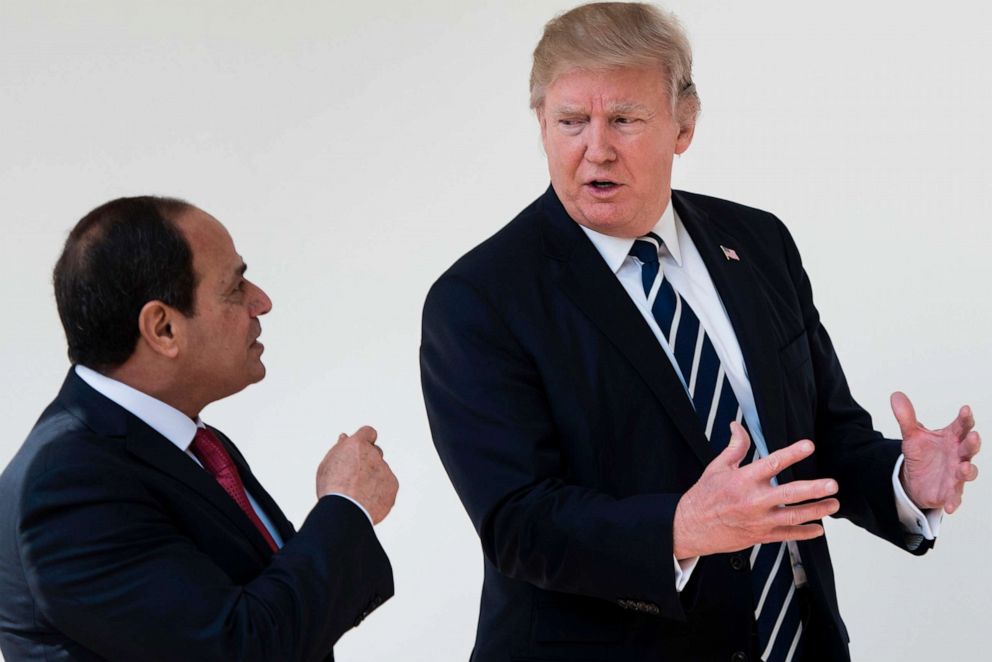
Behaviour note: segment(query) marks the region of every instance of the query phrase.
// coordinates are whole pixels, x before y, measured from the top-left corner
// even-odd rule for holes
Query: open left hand
[[[900,427],[903,438],[902,449],[905,459],[899,476],[909,498],[921,509],[943,508],[948,515],[960,507],[965,482],[974,480],[978,474],[978,470],[971,460],[979,451],[981,442],[978,432],[973,430],[975,423],[971,408],[967,405],[962,407],[952,424],[937,430],[931,430],[918,423],[912,403],[905,394],[897,391],[891,395],[891,407]]]

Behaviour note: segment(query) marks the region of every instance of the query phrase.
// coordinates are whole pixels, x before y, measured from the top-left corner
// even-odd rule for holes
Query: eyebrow
[[[645,105],[634,102],[619,102],[614,104],[611,104],[609,108],[612,113],[619,114],[633,114],[638,113],[651,114],[650,109]]]
[[[587,112],[586,108],[579,106],[564,105],[554,108],[554,113],[562,115],[577,115],[586,114]]]
[[[619,101],[608,105],[608,112],[611,114],[629,114],[636,113],[651,114],[650,108],[642,104],[634,102]],[[589,112],[587,107],[583,106],[566,104],[555,108],[555,113],[561,115],[587,115]]]
[[[232,287],[234,283],[238,283],[239,279],[243,277],[247,269],[247,264],[243,262],[241,264],[233,269],[232,269],[231,273],[233,276],[232,280],[223,284],[223,286],[225,289]]]

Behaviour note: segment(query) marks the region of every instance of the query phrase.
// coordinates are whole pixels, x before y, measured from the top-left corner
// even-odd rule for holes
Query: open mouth
[[[594,193],[608,193],[617,190],[621,185],[611,180],[604,180],[599,179],[590,181],[586,184]]]

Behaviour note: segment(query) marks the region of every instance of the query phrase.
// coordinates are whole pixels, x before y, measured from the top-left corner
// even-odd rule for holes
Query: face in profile
[[[647,233],[660,218],[670,198],[672,163],[675,155],[684,152],[691,142],[693,126],[680,127],[672,114],[664,74],[655,68],[625,68],[602,70],[574,69],[560,75],[546,88],[543,105],[537,110],[553,188],[574,221],[596,231],[613,236],[636,237]]]
[[[260,317],[271,310],[271,301],[264,291],[245,277],[246,266],[224,226],[211,216],[200,210],[194,209],[184,213],[176,223],[189,243],[193,257],[193,267],[196,278],[194,314],[182,320],[182,333],[180,337],[183,374],[188,376],[190,388],[203,393],[207,402],[220,399],[264,378],[265,368],[261,360],[264,347],[258,340],[261,333]]]

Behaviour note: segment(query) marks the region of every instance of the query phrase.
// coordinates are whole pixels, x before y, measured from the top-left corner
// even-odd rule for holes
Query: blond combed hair
[[[646,3],[598,2],[579,6],[555,17],[545,25],[544,33],[534,52],[530,83],[530,107],[537,110],[543,105],[546,88],[560,75],[574,69],[596,70],[639,67],[658,67],[667,79],[673,115],[683,124],[695,121],[701,106],[696,88],[692,81],[692,56],[689,41],[678,19],[672,14]]]

